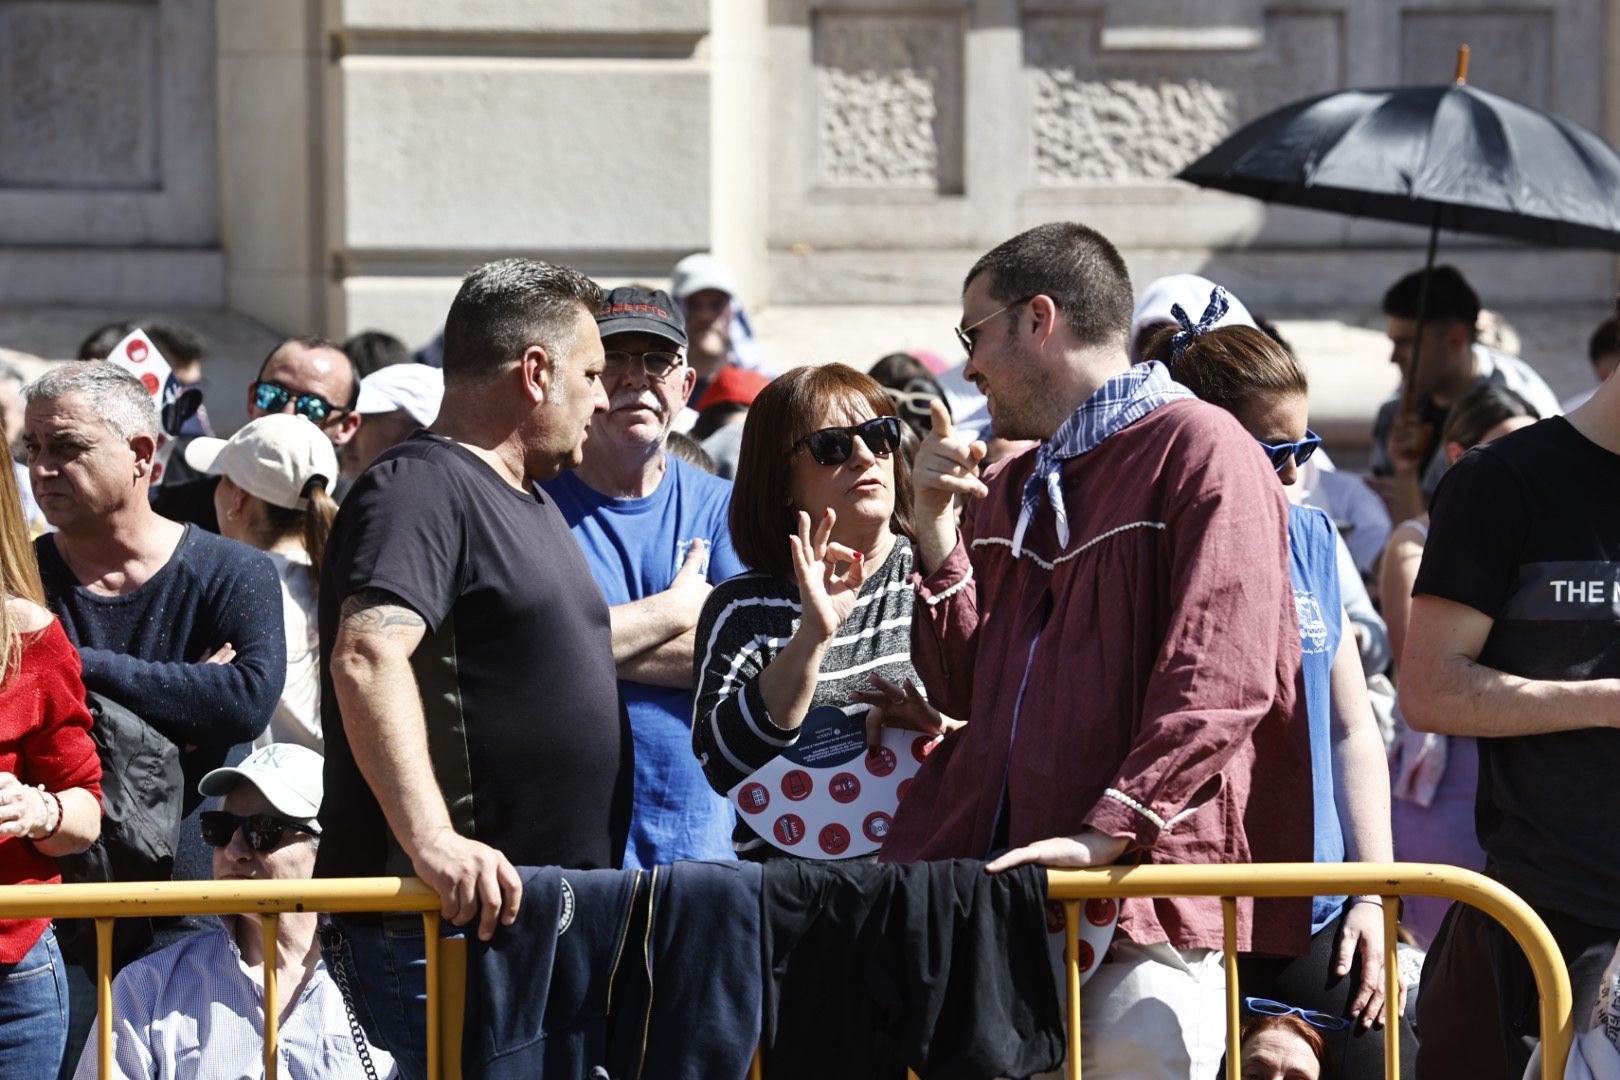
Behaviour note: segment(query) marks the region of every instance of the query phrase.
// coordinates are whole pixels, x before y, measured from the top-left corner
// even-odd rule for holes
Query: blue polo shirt
[[[566,519],[610,607],[636,601],[669,589],[694,539],[704,539],[709,549],[707,579],[713,584],[745,571],[732,547],[728,519],[732,485],[666,453],[666,472],[655,492],[643,498],[611,498],[593,490],[569,471],[542,485]],[[734,815],[729,802],[710,788],[692,749],[693,692],[620,680],[619,685],[629,716],[636,756],[632,814],[623,867],[644,868],[684,859],[734,859],[731,840]]]

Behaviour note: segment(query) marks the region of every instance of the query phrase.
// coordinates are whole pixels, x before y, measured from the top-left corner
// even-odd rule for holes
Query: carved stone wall
[[[1081,78],[1072,66],[1042,66],[1033,71],[1032,116],[1035,176],[1043,184],[1061,185],[1077,182],[1120,182],[1167,178],[1218,143],[1223,133],[1230,131],[1235,108],[1233,92],[1201,79],[1144,82],[1128,79],[1098,80]]]
[[[1040,185],[1057,186],[1092,183],[1124,184],[1167,179],[1216,144],[1238,125],[1283,102],[1342,86],[1342,21],[1326,13],[1273,15],[1265,19],[1265,51],[1188,51],[1167,64],[1164,52],[1108,51],[1095,44],[1102,40],[1095,15],[1042,15],[1029,17],[1024,28],[1025,64],[1029,86],[1033,178]]]
[[[960,189],[961,66],[962,24],[954,15],[887,15],[828,12],[817,16],[814,34],[816,88],[818,184],[833,188],[868,188],[955,191]]]

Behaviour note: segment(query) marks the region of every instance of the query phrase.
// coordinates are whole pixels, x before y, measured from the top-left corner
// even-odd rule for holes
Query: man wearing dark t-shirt
[[[595,868],[619,866],[629,819],[632,759],[628,727],[618,693],[607,606],[561,513],[534,485],[578,464],[589,419],[608,405],[600,381],[605,358],[593,316],[601,294],[595,283],[571,270],[520,258],[481,266],[466,278],[450,310],[445,329],[443,406],[433,427],[382,454],[355,484],[337,517],[324,560],[320,600],[327,787],[317,877],[414,873],[440,892],[443,916],[459,926],[474,921],[483,940],[515,918],[521,895],[515,864]],[[365,1006],[356,1010],[372,1041],[392,1051],[405,1078],[426,1076],[421,921],[340,916],[325,948]]]
[[[1401,695],[1406,720],[1415,729],[1480,739],[1476,825],[1491,874],[1525,898],[1549,925],[1571,971],[1577,1019],[1586,1016],[1620,930],[1620,835],[1608,827],[1620,765],[1620,585],[1620,384],[1609,382],[1569,416],[1548,419],[1472,451],[1450,469],[1437,491],[1408,631]],[[1426,961],[1420,1004],[1419,1076],[1520,1077],[1538,1038],[1537,989],[1523,954],[1498,923],[1460,903],[1449,911]]]

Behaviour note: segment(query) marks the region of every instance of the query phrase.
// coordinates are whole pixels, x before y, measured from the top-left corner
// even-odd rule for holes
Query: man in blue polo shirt
[[[712,585],[745,570],[732,549],[728,524],[731,485],[676,458],[664,447],[673,424],[692,392],[697,377],[685,360],[686,333],[680,312],[665,292],[628,287],[610,291],[596,317],[607,357],[603,380],[611,407],[593,418],[580,467],[545,483],[544,488],[565,516],[610,607],[613,653],[633,735],[635,756],[632,817],[623,866],[647,867],[683,859],[731,859],[733,814],[729,804],[710,789],[691,750],[694,636],[698,617]]]

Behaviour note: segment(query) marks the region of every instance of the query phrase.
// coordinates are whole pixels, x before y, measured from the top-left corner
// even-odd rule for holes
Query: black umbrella
[[[1620,249],[1620,154],[1600,137],[1572,123],[1466,84],[1467,46],[1460,51],[1456,82],[1444,85],[1339,91],[1287,105],[1243,127],[1181,172],[1178,177],[1198,185],[1280,203],[1430,227],[1430,238],[1420,296],[1412,372],[1408,372],[1401,411],[1409,411],[1426,304],[1428,277],[1434,263],[1439,229],[1498,236],[1544,246]]]

